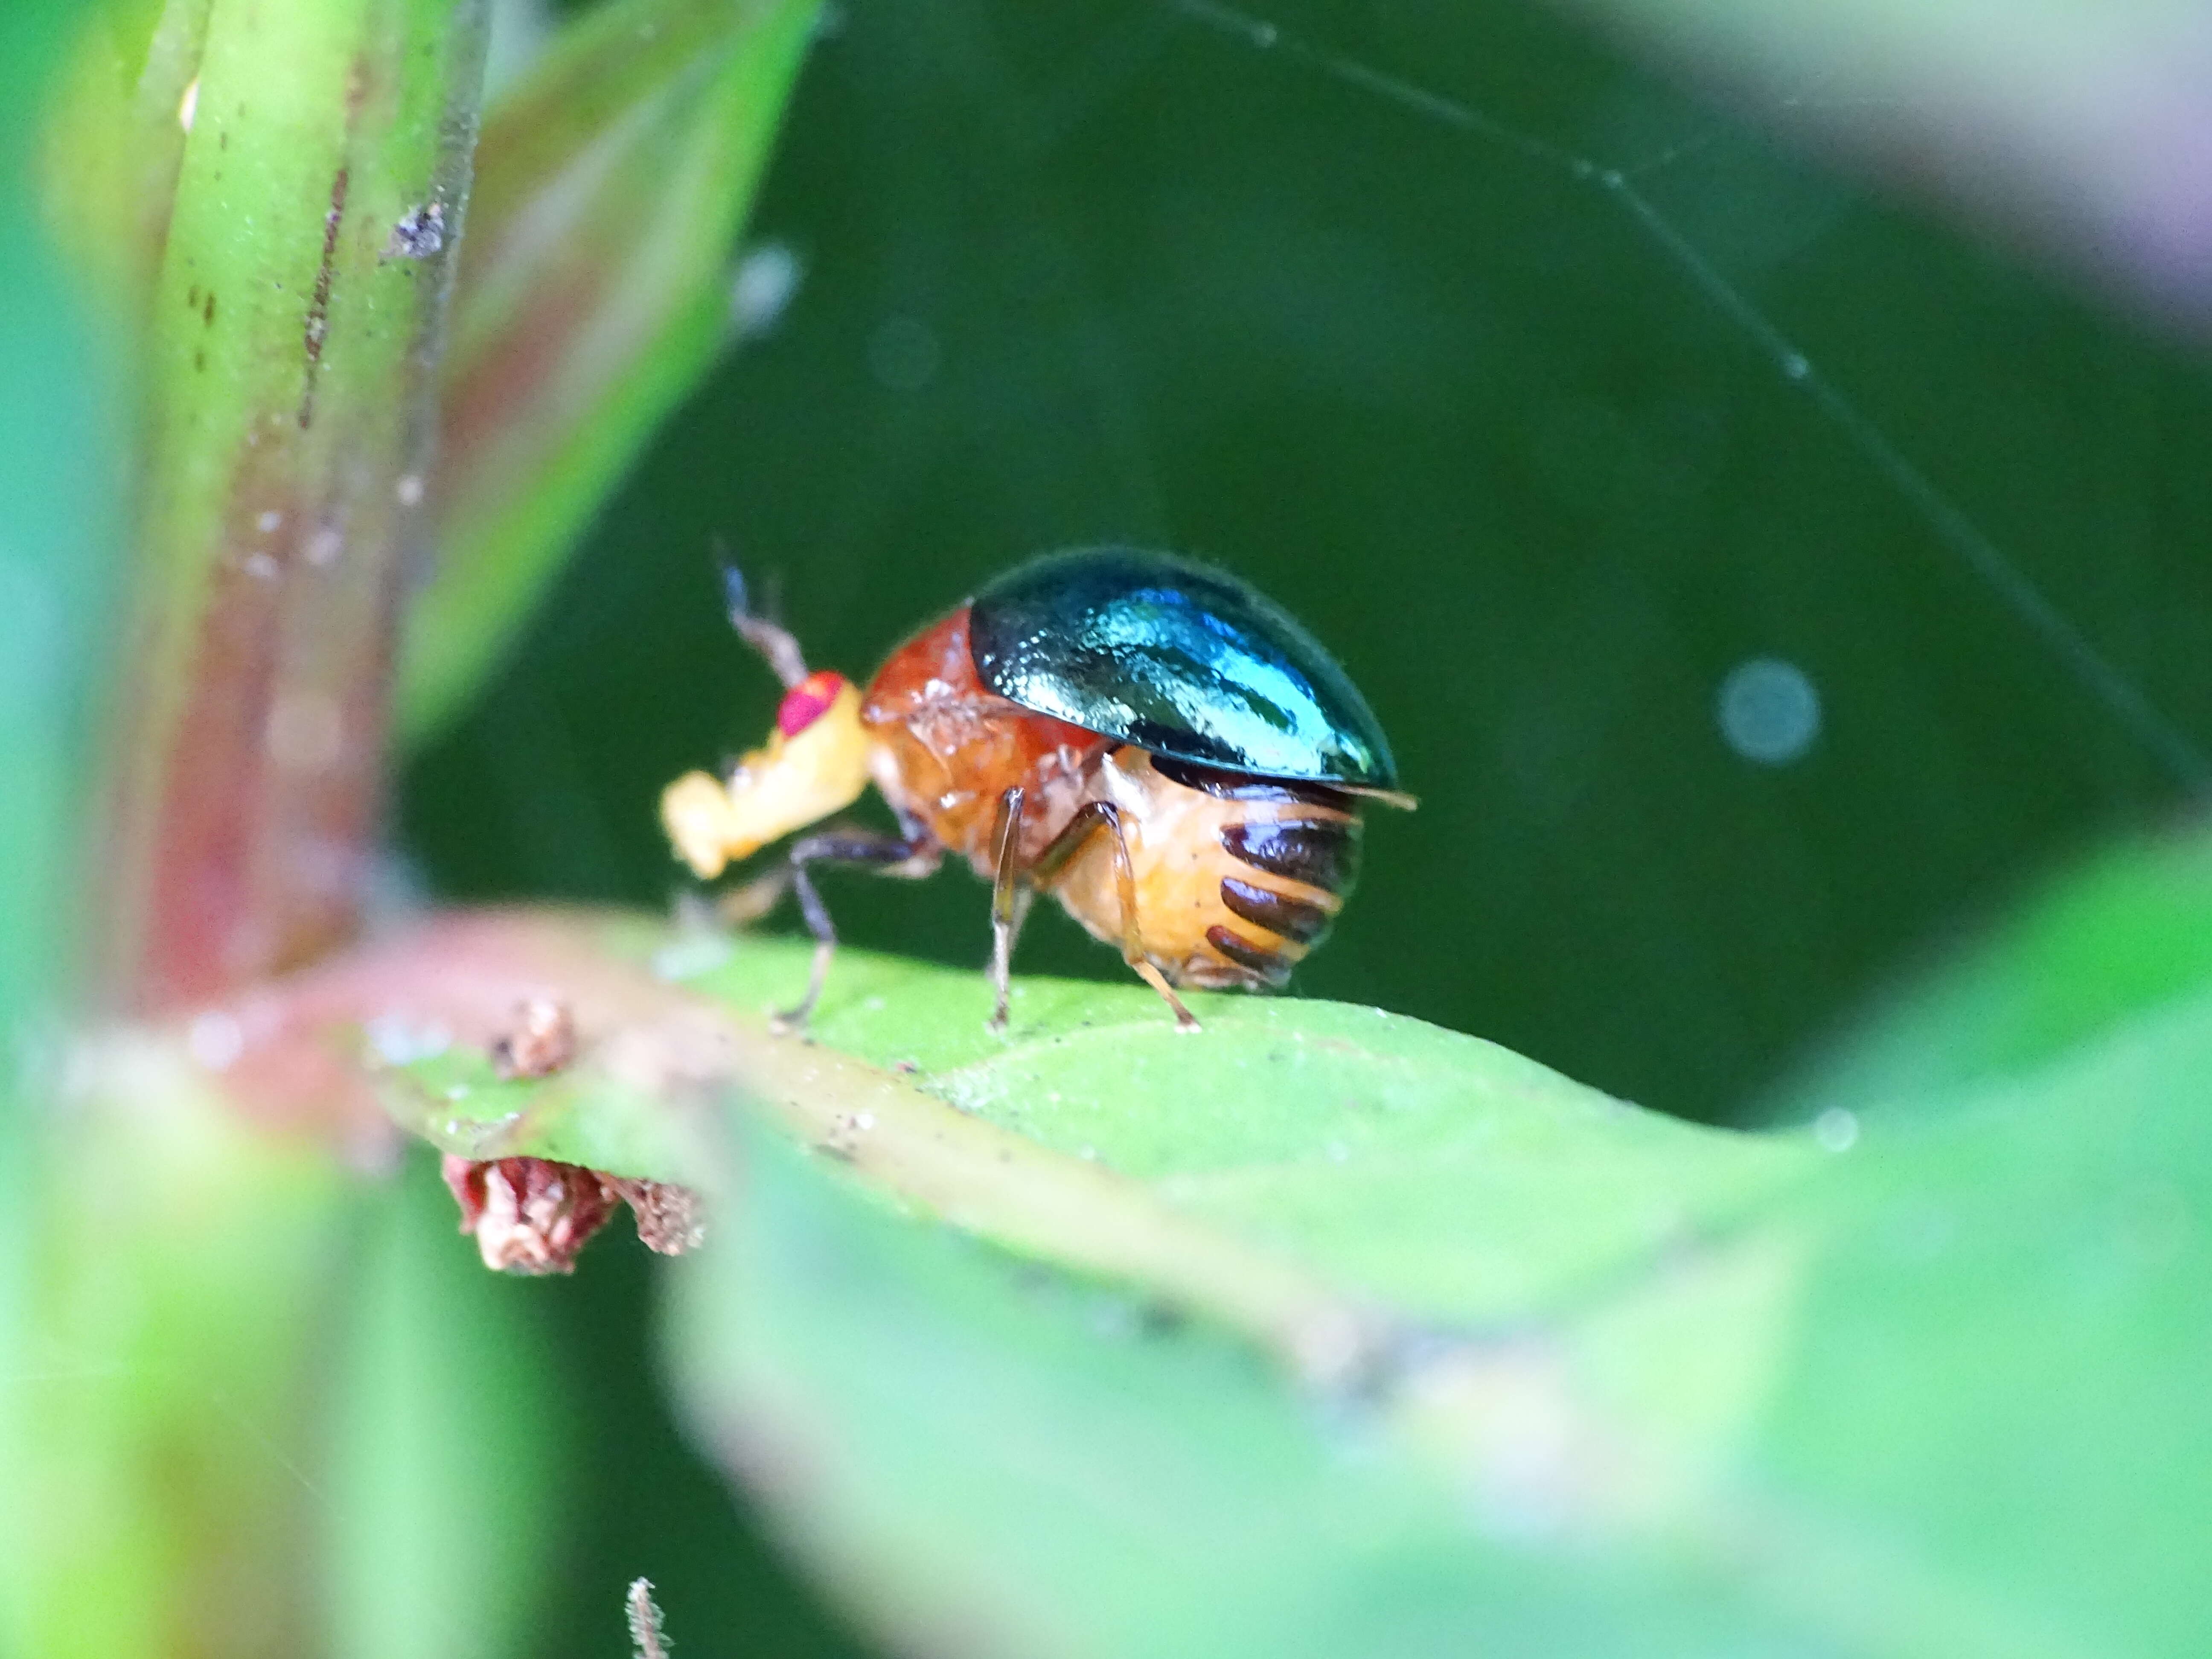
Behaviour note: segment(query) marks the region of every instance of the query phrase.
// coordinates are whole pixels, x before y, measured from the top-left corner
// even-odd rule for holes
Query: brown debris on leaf
[[[631,1206],[639,1238],[649,1249],[659,1254],[675,1255],[696,1248],[704,1242],[705,1230],[697,1196],[690,1188],[677,1184],[641,1180],[617,1179],[611,1184]]]
[[[526,1157],[478,1162],[448,1154],[442,1160],[441,1171],[461,1210],[461,1232],[474,1235],[484,1265],[495,1270],[531,1275],[573,1273],[575,1255],[611,1214],[619,1196],[596,1170]]]
[[[493,1042],[490,1053],[497,1076],[507,1081],[544,1078],[567,1067],[575,1058],[578,1037],[573,1015],[567,1003],[550,997],[532,997],[517,1006],[514,1025]]]
[[[585,1167],[531,1158],[477,1161],[448,1153],[441,1161],[441,1175],[461,1210],[460,1231],[475,1237],[484,1265],[495,1271],[534,1276],[571,1273],[579,1252],[623,1201],[632,1208],[641,1241],[658,1253],[675,1255],[697,1247],[705,1237],[697,1196],[690,1189],[676,1184],[611,1176]]]

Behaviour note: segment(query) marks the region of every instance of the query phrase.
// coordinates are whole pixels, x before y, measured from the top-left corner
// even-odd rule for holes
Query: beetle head
[[[689,774],[667,787],[661,799],[661,820],[679,856],[703,879],[719,875],[726,864],[745,858],[763,846],[851,804],[866,787],[872,744],[861,720],[859,690],[842,676],[825,670],[811,675],[787,691],[765,746],[745,755],[725,782],[701,771]]]

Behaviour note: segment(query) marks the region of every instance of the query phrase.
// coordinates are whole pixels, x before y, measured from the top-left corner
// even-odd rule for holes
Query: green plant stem
[[[176,188],[144,337],[146,412],[136,611],[128,631],[99,902],[106,997],[142,1009],[201,999],[319,954],[353,928],[380,808],[397,602],[404,569],[421,533],[445,307],[470,186],[485,27],[482,0],[217,0],[208,15]]]

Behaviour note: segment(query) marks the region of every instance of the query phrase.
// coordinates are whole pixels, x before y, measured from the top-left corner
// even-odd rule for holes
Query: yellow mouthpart
[[[705,772],[689,773],[665,788],[660,804],[661,822],[678,855],[702,879],[709,879],[767,844],[853,803],[869,782],[870,742],[861,721],[860,692],[848,681],[823,711],[794,737],[774,731],[764,748],[747,753],[726,783]]]

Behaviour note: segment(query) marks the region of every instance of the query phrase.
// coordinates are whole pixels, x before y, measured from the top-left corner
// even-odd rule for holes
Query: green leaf
[[[2212,837],[2196,831],[2157,841],[2123,843],[2048,882],[1968,947],[1898,993],[1773,1097],[1771,1112],[1778,1118],[1808,1118],[1835,1107],[1863,1111],[1938,1103],[1973,1083],[2032,1072],[2122,1027],[2130,1019],[2212,985]]]
[[[31,188],[50,76],[66,60],[73,9],[20,4],[0,9],[0,384],[9,390],[0,407],[0,766],[9,783],[0,795],[0,1021],[11,1030],[34,1010],[59,1000],[77,963],[68,902],[90,876],[77,862],[89,792],[80,763],[91,739],[103,605],[111,593],[118,526],[116,487],[125,355],[98,337],[70,272],[61,264]],[[0,1060],[0,1118],[16,1106],[13,1047]]]
[[[577,1509],[567,1450],[576,1431],[568,1401],[555,1388],[554,1332],[535,1307],[488,1276],[452,1224],[452,1202],[427,1159],[418,1158],[358,1215],[344,1312],[347,1319],[322,1453],[330,1652],[341,1659],[477,1659],[539,1650],[547,1623],[542,1613],[560,1547],[574,1539]]]
[[[895,1649],[992,1656],[1352,1655],[1382,1659],[1461,1651],[1710,1656],[1747,1626],[1708,1576],[1673,1572],[1646,1550],[1547,1549],[1510,1507],[1492,1513],[1401,1451],[1363,1406],[1303,1398],[1206,1328],[1167,1327],[1139,1297],[1039,1274],[960,1238],[884,1214],[770,1139],[748,1138],[746,1196],[702,1259],[679,1276],[670,1336],[699,1438],[778,1508],[790,1540]]]
[[[82,1356],[40,1351],[43,1290],[38,1274],[46,1056],[35,1036],[66,996],[70,966],[70,901],[86,874],[76,864],[86,790],[78,760],[87,748],[95,621],[113,563],[117,362],[97,349],[73,284],[56,258],[31,188],[40,111],[66,50],[75,9],[32,3],[0,7],[0,384],[9,391],[0,408],[0,763],[10,783],[0,798],[0,1167],[8,1172],[12,1201],[0,1207],[0,1652],[68,1651],[77,1645],[76,1624],[54,1593],[44,1521],[25,1499],[58,1470],[45,1457],[52,1407],[69,1418],[76,1395],[106,1379],[84,1376]],[[60,1494],[97,1510],[100,1463],[92,1462]],[[64,1508],[53,1518],[67,1528],[82,1510]]]
[[[9,1149],[32,1176],[12,1206],[4,1375],[0,1384],[0,1618],[21,1653],[280,1653],[313,1646],[313,1531],[323,1517],[313,1466],[318,1315],[345,1280],[348,1244],[343,1176],[323,1146],[245,1126],[175,1045],[123,1036],[78,1057],[68,1110],[49,1113]]]
[[[1491,1045],[1369,1009],[1213,996],[1197,999],[1206,1030],[1181,1033],[1147,991],[1031,980],[1018,985],[1011,1038],[990,1036],[981,977],[846,952],[812,1042],[775,1039],[757,1012],[805,981],[802,949],[749,938],[726,958],[713,939],[672,942],[636,921],[516,912],[459,919],[307,976],[292,995],[327,1019],[350,1007],[413,1006],[436,1042],[405,1036],[380,1083],[398,1121],[447,1152],[477,1159],[530,1155],[654,1180],[716,1185],[696,1103],[701,1091],[739,1087],[805,1142],[823,1146],[882,1189],[1024,1252],[1144,1283],[1170,1303],[1236,1324],[1297,1368],[1332,1371],[1370,1362],[1401,1325],[1509,1319],[1612,1279],[1708,1231],[1726,1228],[1762,1195],[1796,1182],[1818,1156],[1808,1138],[1755,1139],[1635,1110]],[[498,1081],[485,1049],[516,1004],[555,985],[588,1042],[577,1062],[546,1081]],[[415,982],[425,963],[469,964],[466,1001]],[[1559,1170],[1565,1187],[1536,1194],[1510,1176],[1532,1161]]]
[[[52,100],[43,150],[46,211],[76,264],[96,277],[104,303],[134,333],[142,324],[159,275],[188,133],[185,112],[197,106],[197,83],[214,0],[100,0],[82,8],[64,74]]]
[[[1313,1560],[1277,1546],[1239,1609],[1262,1634],[1231,1641],[1164,1585],[1137,1605],[1068,1566],[1042,1600],[1070,1611],[1048,1633],[1073,1651],[1391,1651],[1371,1623],[1431,1551],[1463,1551],[1458,1617],[1528,1651],[1559,1651],[1560,1620],[1616,1618],[1600,1650],[1702,1651],[1786,1637],[1816,1651],[2179,1652],[2206,1605],[2185,1540],[2207,1518],[2199,1461],[2212,1446],[2212,1413],[2194,1397],[2212,1342],[2191,1312],[2212,1274],[2201,1218],[2212,1211],[2212,1126],[2199,1108],[2212,1047],[2212,1006],[2203,998],[2151,1012],[1919,1129],[1868,1121],[1843,1153],[1792,1139],[1686,1136],[1622,1108],[1581,1129],[1582,1091],[1475,1043],[1358,1011],[1271,1004],[1260,1019],[1213,1018],[1225,1047],[1298,1030],[1346,1043],[1343,1073],[1248,1052],[1240,1078],[1194,1058],[1178,1086],[1148,1064],[1143,1000],[1078,1036],[1061,1027],[932,1086],[1092,1136],[1108,1162],[1228,1138],[1267,1185],[1360,1120],[1358,1083],[1430,1051],[1433,1107],[1470,1141],[1492,1131],[1485,1171],[1451,1168],[1411,1099],[1388,1100],[1385,1136],[1442,1164],[1469,1209],[1498,1215],[1496,1232],[1425,1216],[1420,1230],[1471,1315],[1436,1346],[1346,1412],[1382,1467],[1468,1506],[1373,1562],[1349,1539]],[[911,1266],[880,1261],[811,1295],[775,1275],[810,1230],[850,1231],[835,1189],[785,1167],[783,1203],[733,1250],[703,1264],[684,1340],[713,1443],[772,1447],[786,1435],[814,1455],[817,1540],[880,1507],[915,1509],[866,1564],[837,1555],[891,1628],[912,1631],[921,1591],[886,1558],[916,1550],[1002,1619],[1033,1616],[1041,1568],[1010,1591],[997,1572],[1026,1528],[1097,1496],[1046,1458],[1085,1457],[1091,1397],[1073,1378],[1155,1346],[1122,1319],[1057,1365],[1064,1394],[1030,1389],[1023,1410],[960,1407],[1035,1354],[972,1354],[971,1369],[917,1380],[894,1358],[967,1319],[959,1302],[914,1297]],[[1422,1283],[1384,1265],[1389,1211],[1421,1184],[1353,1157],[1334,1167],[1337,1196],[1225,1214],[1183,1160],[1146,1170],[1174,1200],[1370,1289]],[[1270,1536],[1274,1516],[1239,1509],[1271,1459],[1221,1471],[1217,1501],[1174,1540],[1182,1559],[1234,1560]],[[882,1473],[883,1443],[845,1450],[870,1425],[1001,1482],[971,1511],[922,1498],[939,1490],[912,1466]],[[1571,1222],[1606,1231],[1614,1207],[1674,1204],[1680,1230],[1593,1273],[1575,1260]],[[1297,1622],[1310,1647],[1265,1626],[1265,1612],[1332,1591],[1364,1610],[1333,1636],[1318,1618]],[[1018,1274],[970,1257],[966,1291],[1005,1320],[1041,1294]],[[1181,1404],[1163,1400],[1145,1425],[1194,1459],[1224,1443]],[[1530,1283],[1523,1300],[1483,1297],[1485,1265]],[[910,1303],[903,1329],[880,1304],[844,1316],[863,1286]],[[1132,1559],[1109,1531],[1090,1537],[1091,1563]],[[1190,1362],[1170,1352],[1124,1401]],[[931,1015],[907,981],[873,993]],[[1342,1472],[1342,1502],[1356,1507],[1366,1469]],[[1504,1595],[1475,1563],[1528,1577]],[[1144,1512],[1155,1527],[1186,1513],[1173,1499]],[[1512,1133],[1523,1111],[1561,1133]],[[1760,1157],[1762,1188],[1728,1165]],[[1547,1201],[1559,1212],[1550,1229],[1525,1223]]]
[[[111,1033],[79,1047],[64,1108],[7,1139],[17,1183],[0,1292],[0,1633],[10,1653],[95,1653],[119,1659],[180,1653],[495,1656],[533,1650],[554,1548],[574,1532],[556,1472],[564,1425],[543,1329],[483,1273],[431,1170],[395,1183],[377,1165],[392,1152],[357,1125],[350,1144],[376,1179],[346,1170],[325,1138],[249,1120],[210,1057],[236,1038],[219,1020],[182,1031]]]
[[[878,1629],[902,1646],[1011,1653],[1417,1654],[1475,1630],[1504,1651],[2110,1654],[2182,1651],[2212,1609],[2191,1544],[2206,1521],[2212,1335],[2195,1313],[2212,1290],[2212,1129],[2199,1080],[2212,1066],[2212,996],[2123,1013],[2045,1062],[1960,1091],[1930,1119],[1830,1114],[1813,1132],[1730,1134],[1637,1112],[1477,1040],[1346,1006],[1200,998],[1203,1033],[1181,1035],[1143,990],[1019,981],[1010,1036],[990,1036],[981,977],[846,953],[811,1042],[769,1037],[758,1012],[804,981],[804,948],[775,941],[673,938],[619,918],[515,915],[450,921],[304,993],[326,1011],[383,1000],[422,963],[465,963],[479,1011],[532,983],[573,999],[584,1047],[561,1078],[460,1096],[413,1060],[383,1078],[408,1120],[475,1156],[574,1153],[594,1118],[685,1126],[629,1170],[717,1191],[708,1249],[683,1279],[670,1336],[702,1439],[783,1514],[792,1536]]]
[[[616,0],[576,21],[487,121],[453,351],[445,368],[435,575],[411,605],[399,697],[402,731],[418,742],[452,716],[526,620],[536,599],[653,430],[705,378],[728,341],[730,246],[751,199],[814,25],[818,0]]]
[[[1636,1109],[1496,1046],[1365,1006],[1218,995],[1197,1000],[1205,1030],[1181,1033],[1147,989],[1026,978],[1018,981],[1009,1038],[989,1035],[984,977],[846,951],[814,1035],[821,1043],[884,1066],[909,1063],[930,1095],[1067,1158],[1097,1163],[1155,1188],[1178,1212],[1315,1265],[1337,1283],[1423,1320],[1494,1321],[1541,1307],[1731,1217],[1801,1173],[1811,1155],[1804,1141],[1762,1141]],[[806,978],[802,951],[749,939],[722,964],[683,981],[744,1008],[778,1006]],[[1558,1185],[1534,1190],[1522,1174],[1533,1164],[1554,1170]]]

